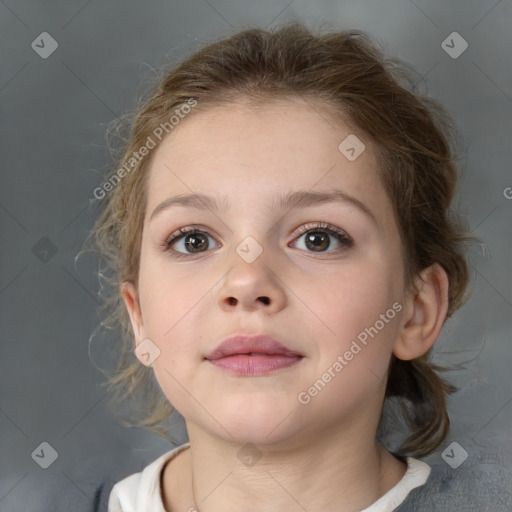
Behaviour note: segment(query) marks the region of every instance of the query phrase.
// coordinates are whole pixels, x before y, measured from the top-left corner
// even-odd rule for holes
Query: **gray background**
[[[131,107],[152,76],[152,68],[179,61],[204,41],[254,25],[265,27],[295,19],[306,21],[312,28],[363,29],[376,37],[388,54],[408,61],[424,78],[422,88],[448,108],[461,130],[466,149],[460,160],[461,178],[457,201],[474,234],[482,238],[485,246],[471,250],[474,289],[472,299],[446,324],[437,345],[436,362],[465,365],[448,376],[462,389],[450,399],[454,431],[441,450],[426,459],[433,464],[447,464],[440,453],[454,440],[456,456],[466,451],[469,460],[485,461],[486,453],[510,445],[512,419],[511,348],[512,284],[511,259],[511,202],[503,192],[512,185],[510,144],[512,103],[510,58],[512,7],[509,1],[337,1],[275,0],[232,2],[226,0],[158,1],[10,1],[0,3],[0,102],[2,174],[0,193],[1,256],[0,265],[1,335],[0,372],[0,510],[33,512],[60,506],[52,502],[57,488],[73,497],[75,511],[91,508],[95,488],[113,471],[120,468],[127,474],[173,447],[165,440],[141,429],[118,426],[109,411],[102,375],[89,360],[88,341],[98,322],[98,284],[93,253],[75,260],[97,214],[88,201],[111,163],[104,138],[108,123]],[[455,30],[470,44],[467,50],[455,60],[440,45]],[[58,459],[47,469],[42,469],[30,455],[45,441],[58,452]],[[45,31],[59,43],[56,51],[45,60],[30,46]],[[93,360],[100,360],[105,350],[100,336],[91,345]],[[180,443],[187,439],[180,423],[175,433]]]

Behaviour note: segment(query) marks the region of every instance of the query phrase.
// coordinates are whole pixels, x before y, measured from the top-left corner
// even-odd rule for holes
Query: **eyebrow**
[[[332,202],[350,203],[362,212],[368,217],[378,226],[377,220],[374,214],[366,205],[356,198],[341,190],[334,189],[328,192],[296,191],[274,198],[270,206],[271,211],[276,211],[301,207],[309,207]],[[226,196],[222,196],[219,203],[212,195],[198,193],[192,194],[185,194],[169,198],[160,203],[153,211],[150,218],[150,221],[160,213],[173,207],[179,206],[196,209],[201,211],[210,210],[214,212],[227,212],[229,209],[229,201]]]

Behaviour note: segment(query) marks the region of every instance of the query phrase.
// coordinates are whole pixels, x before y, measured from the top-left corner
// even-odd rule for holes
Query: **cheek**
[[[215,283],[214,278],[210,284],[205,277],[187,276],[185,272],[171,271],[159,262],[155,262],[152,267],[148,264],[145,270],[141,270],[139,285],[146,337],[154,343],[160,352],[153,365],[157,379],[171,401],[184,392],[179,383],[185,384],[194,379],[194,371],[202,360],[202,354],[210,347],[205,331],[204,310],[206,302],[210,300],[208,291]]]
[[[318,312],[322,320],[335,331],[344,325],[363,328],[374,323],[399,297],[398,289],[393,271],[383,262],[378,262],[374,264],[356,264],[311,282],[295,288],[300,296],[305,298],[303,302],[313,310]]]
[[[373,372],[379,376],[385,373],[394,341],[397,333],[398,314],[401,309],[400,298],[393,273],[389,271],[388,265],[384,262],[373,265],[352,266],[349,272],[341,272],[336,276],[332,276],[322,285],[308,290],[304,288],[302,292],[319,313],[315,322],[318,330],[316,336],[314,330],[310,334],[317,342],[319,362],[327,368],[337,361],[338,355],[343,357],[342,365],[348,367],[357,372]]]
[[[189,314],[196,308],[201,306],[201,301],[206,299],[205,294],[215,282],[212,278],[210,283],[205,275],[198,276],[196,272],[192,272],[190,267],[172,264],[166,260],[166,254],[151,255],[142,255],[141,262],[141,267],[139,279],[139,286],[142,310],[146,331],[149,337],[164,341],[176,338],[175,333],[182,323],[187,321]]]
[[[374,400],[377,405],[386,382],[385,380],[393,346],[397,334],[399,314],[402,306],[398,301],[394,286],[390,281],[389,274],[367,267],[362,271],[353,270],[338,287],[332,284],[324,293],[316,292],[314,297],[322,319],[317,321],[317,328],[309,331],[309,337],[315,341],[311,367],[301,383],[299,400],[311,413],[322,417],[340,411],[355,410]]]

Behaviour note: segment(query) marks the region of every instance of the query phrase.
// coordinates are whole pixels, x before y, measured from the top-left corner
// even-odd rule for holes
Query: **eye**
[[[353,246],[353,242],[352,238],[339,228],[325,223],[313,223],[302,226],[298,229],[298,236],[291,245],[300,249],[298,241],[303,237],[305,250],[318,253],[333,252],[337,249],[342,250]],[[196,226],[189,226],[180,229],[172,233],[162,244],[164,251],[171,252],[173,257],[185,257],[206,252],[213,245],[220,247],[213,237],[203,230]],[[335,239],[334,250],[326,251],[330,248],[333,249],[331,239]],[[208,240],[212,240],[213,244]]]
[[[338,247],[334,247],[334,249],[341,249],[348,248],[353,246],[353,242],[352,238],[339,228],[325,223],[317,223],[313,225],[309,224],[299,227],[299,236],[294,242],[294,246],[297,246],[297,241],[304,236],[304,245],[309,252],[335,252],[333,251],[327,251],[327,249],[331,248],[331,237],[335,237]]]
[[[210,244],[208,240],[209,238],[216,243],[214,239],[207,233],[197,228],[197,227],[190,226],[181,229],[171,234],[163,243],[164,250],[173,252],[175,257],[180,257],[203,253],[209,248]]]

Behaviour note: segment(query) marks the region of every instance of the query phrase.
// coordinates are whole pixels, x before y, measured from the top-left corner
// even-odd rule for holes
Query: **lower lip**
[[[246,354],[238,354],[214,360],[208,360],[214,365],[228,372],[239,375],[247,375],[256,376],[268,374],[280,369],[286,368],[296,364],[303,358],[300,356],[290,356],[279,354],[280,355],[254,354],[250,355]]]

